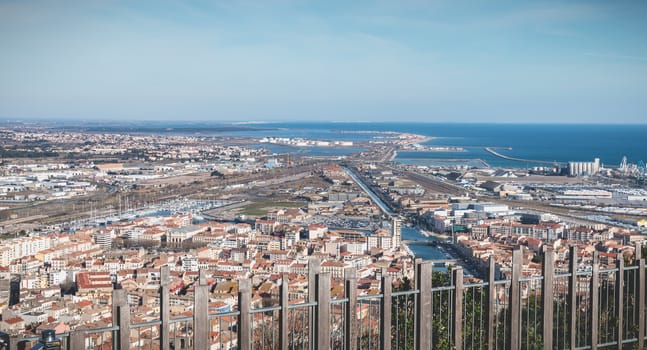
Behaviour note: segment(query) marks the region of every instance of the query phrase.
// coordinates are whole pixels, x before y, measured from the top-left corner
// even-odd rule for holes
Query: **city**
[[[545,261],[550,258],[554,276],[578,275],[579,302],[590,306],[588,284],[593,270],[615,271],[619,262],[629,264],[640,255],[646,232],[647,193],[640,173],[627,171],[628,165],[606,169],[595,162],[567,164],[564,169],[504,168],[453,166],[418,166],[393,162],[394,155],[426,138],[414,135],[396,136],[380,142],[361,143],[363,151],[342,156],[301,156],[295,143],[291,152],[277,154],[255,144],[266,140],[240,137],[234,142],[220,138],[71,132],[4,126],[4,145],[14,150],[13,156],[2,156],[2,245],[0,252],[2,317],[0,331],[18,343],[20,338],[35,341],[42,330],[54,329],[69,344],[78,341],[85,348],[111,347],[116,333],[94,331],[116,329],[115,293],[120,293],[130,324],[149,327],[132,327],[121,348],[164,348],[165,341],[174,348],[236,348],[240,339],[247,339],[254,348],[278,348],[279,337],[253,334],[240,338],[234,314],[241,315],[241,281],[248,281],[249,309],[275,313],[284,292],[291,308],[315,302],[314,279],[328,275],[332,335],[328,341],[335,349],[351,339],[343,331],[343,309],[336,310],[352,292],[357,301],[355,321],[362,324],[354,342],[378,342],[379,297],[384,298],[385,280],[395,293],[413,288],[420,280],[421,257],[432,262],[434,274],[454,274],[452,278],[433,277],[435,307],[446,307],[457,298],[441,294],[450,286],[467,286],[465,298],[484,297],[486,285],[518,279],[520,309],[537,314],[541,308],[529,306],[541,297],[546,274]],[[483,344],[487,333],[494,345],[511,340],[487,330],[468,336],[434,328],[433,348],[463,340]],[[209,339],[199,339],[197,299],[200,294],[209,316]],[[309,327],[285,341],[294,346],[311,346],[320,342]],[[503,293],[506,284],[497,286],[495,320],[501,318],[514,296]],[[279,316],[269,319],[262,313],[251,313],[254,326],[272,329]],[[41,155],[17,155],[23,142],[39,143]],[[409,349],[415,337],[405,332],[392,346]],[[527,323],[520,342],[542,342]],[[163,318],[185,322],[165,335]],[[567,305],[568,283],[553,287]],[[598,283],[618,283],[610,271]],[[451,316],[433,313],[433,323]],[[393,302],[397,304],[409,294],[396,294]],[[507,320],[500,319],[500,327],[514,327]],[[290,317],[314,317],[308,306],[305,314]],[[356,282],[353,291],[348,290],[349,277]],[[85,334],[80,340],[71,340],[79,331]],[[578,344],[588,344],[586,338],[577,338]],[[638,334],[622,333],[626,340]],[[583,320],[576,327],[588,327]]]
[[[372,350],[548,350],[647,349],[647,137],[647,1],[530,1],[364,0],[360,1],[230,0],[47,1],[0,0],[0,350]]]

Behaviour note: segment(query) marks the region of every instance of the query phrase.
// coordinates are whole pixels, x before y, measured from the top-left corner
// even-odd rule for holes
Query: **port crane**
[[[641,160],[636,164],[632,163],[628,163],[626,156],[623,156],[619,166],[619,170],[623,176],[628,176],[635,177],[639,181],[644,181],[646,177],[647,172],[647,168],[644,162]]]
[[[645,164],[641,159],[638,163],[637,168],[636,176],[638,180],[643,181],[644,181],[646,172],[647,170]]]

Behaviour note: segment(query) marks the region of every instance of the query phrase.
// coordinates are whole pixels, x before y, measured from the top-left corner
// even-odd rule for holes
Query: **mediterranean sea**
[[[431,137],[425,146],[454,146],[463,148],[464,152],[399,152],[397,160],[452,159],[481,159],[495,167],[531,167],[535,165],[497,158],[483,149],[487,147],[497,147],[497,152],[511,157],[552,162],[591,161],[597,157],[607,166],[618,166],[625,155],[630,163],[636,163],[641,160],[647,161],[647,125],[555,124],[471,124],[386,122],[380,123],[291,122],[289,123],[263,123],[256,126],[263,130],[242,130],[231,134],[254,136],[298,137],[316,139],[363,141],[372,140],[384,136],[375,132],[398,132],[418,134]]]
[[[484,147],[494,147],[500,153],[510,157],[551,162],[590,161],[597,157],[605,166],[618,166],[625,155],[631,164],[647,160],[647,124],[630,125],[610,124],[506,124],[395,122],[264,122],[242,123],[207,122],[148,122],[140,124],[136,123],[86,126],[81,128],[91,132],[120,132],[207,136],[284,137],[320,140],[344,140],[358,142],[377,140],[388,136],[387,132],[409,133],[423,135],[432,139],[424,144],[430,147],[454,146],[463,148],[463,152],[419,151],[412,152],[400,151],[395,161],[415,164],[442,163],[452,164],[454,160],[462,160],[463,164],[480,165],[479,159],[494,167],[533,167],[537,164],[506,160],[485,152]],[[313,147],[303,151],[310,155],[345,155],[362,150],[357,148],[319,148]],[[289,148],[273,147],[268,147],[274,152],[290,152]]]

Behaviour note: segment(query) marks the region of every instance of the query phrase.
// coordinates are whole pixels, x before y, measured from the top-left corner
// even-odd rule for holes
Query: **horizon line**
[[[80,118],[75,117],[47,118],[16,117],[12,118],[0,118],[0,123],[16,123],[35,122],[46,123],[69,122],[81,122],[91,124],[113,123],[116,124],[129,124],[146,122],[159,124],[166,123],[188,124],[201,123],[225,124],[243,126],[250,126],[268,124],[297,123],[308,124],[314,124],[318,123],[327,124],[367,124],[371,123],[382,124],[449,124],[466,125],[470,124],[475,125],[638,125],[640,126],[647,125],[647,122],[602,122],[598,121],[590,122],[585,121],[581,122],[567,121],[563,122],[557,121],[526,121],[522,122],[516,121],[440,121],[418,120],[359,120],[355,121],[333,120],[313,120],[309,119],[303,120],[286,119],[266,120],[242,119],[226,119],[222,120],[214,119],[188,119],[181,121],[170,119],[137,118],[133,119]]]

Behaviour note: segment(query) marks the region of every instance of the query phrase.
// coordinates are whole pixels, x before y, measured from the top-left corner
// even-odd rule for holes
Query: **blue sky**
[[[149,1],[62,1],[0,0],[0,118],[115,120],[285,120],[483,122],[647,123],[647,1],[431,1],[415,0],[337,1],[246,0],[200,1],[161,0]]]

